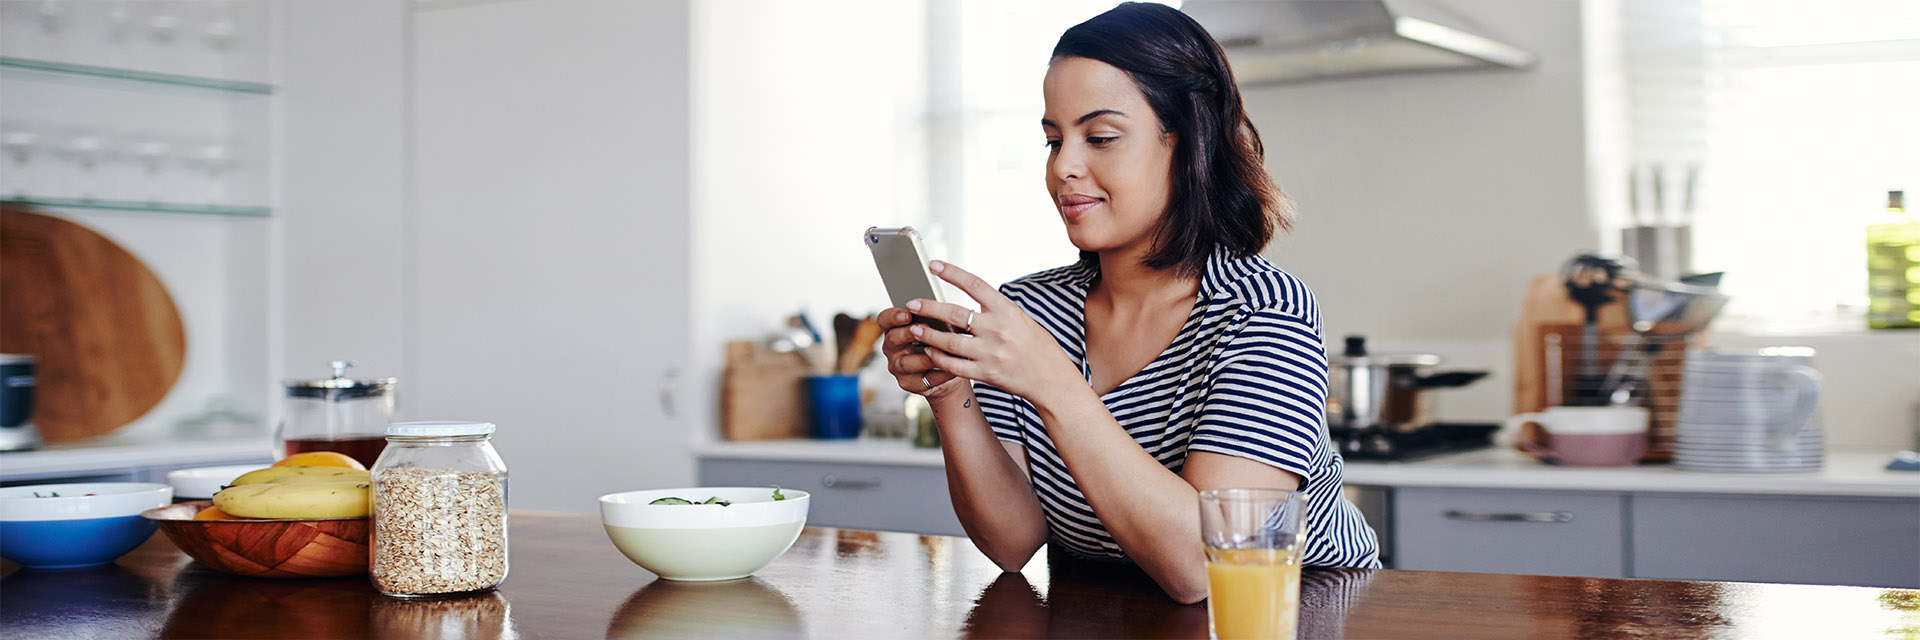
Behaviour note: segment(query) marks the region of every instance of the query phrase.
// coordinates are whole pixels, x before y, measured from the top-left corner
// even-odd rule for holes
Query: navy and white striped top
[[[1322,428],[1328,370],[1318,308],[1307,286],[1259,256],[1236,258],[1218,249],[1208,260],[1193,310],[1172,344],[1145,368],[1102,397],[1107,409],[1136,442],[1168,469],[1178,474],[1192,450],[1246,457],[1299,475],[1307,497],[1308,532],[1304,563],[1313,566],[1378,567],[1376,536],[1357,509],[1341,493],[1343,461]],[[1031,481],[1055,544],[1079,555],[1117,560],[1127,557],[1091,509],[1028,401],[978,381],[973,386],[986,419],[1000,439],[1026,446]],[[1098,272],[1097,261],[1086,261],[1023,277],[999,288],[1052,335],[1092,384],[1085,356],[1085,298]]]

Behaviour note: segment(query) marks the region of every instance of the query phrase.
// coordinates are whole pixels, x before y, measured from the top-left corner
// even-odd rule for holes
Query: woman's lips
[[[1063,216],[1069,220],[1076,219],[1089,210],[1102,203],[1102,199],[1076,194],[1070,194],[1059,199],[1059,208]]]

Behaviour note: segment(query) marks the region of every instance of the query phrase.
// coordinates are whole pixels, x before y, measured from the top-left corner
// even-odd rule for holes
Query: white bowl
[[[175,470],[167,474],[167,481],[174,489],[175,498],[194,500],[211,499],[213,495],[242,474],[267,467],[271,462],[245,465],[232,465],[194,468]]]
[[[171,504],[172,490],[168,485],[152,483],[104,482],[30,485],[0,488],[0,522],[72,520],[137,516],[145,510]]]
[[[773,487],[707,487],[629,491],[599,497],[603,524],[614,545],[628,558],[645,569],[669,580],[707,581],[743,578],[767,565],[790,548],[804,526],[811,498],[807,492],[788,489],[779,490],[785,500],[773,500]],[[715,497],[732,502],[729,506],[697,504],[683,505],[653,505],[648,503],[664,497],[676,497],[697,503]]]

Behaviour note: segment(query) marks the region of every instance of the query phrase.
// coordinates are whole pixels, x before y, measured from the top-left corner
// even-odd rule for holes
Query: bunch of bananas
[[[272,466],[242,474],[213,496],[214,506],[198,513],[195,518],[205,520],[262,518],[273,519],[340,518],[365,517],[370,514],[371,482],[369,472],[358,462],[344,455],[320,456],[307,453],[289,457]]]

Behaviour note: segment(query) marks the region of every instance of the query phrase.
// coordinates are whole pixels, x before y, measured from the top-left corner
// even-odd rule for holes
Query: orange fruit
[[[358,470],[366,470],[365,466],[356,459],[341,453],[329,451],[313,451],[294,454],[275,462],[272,466],[324,466],[341,467]]]
[[[216,507],[211,506],[198,512],[193,519],[196,520],[243,520],[247,519],[228,514]]]

